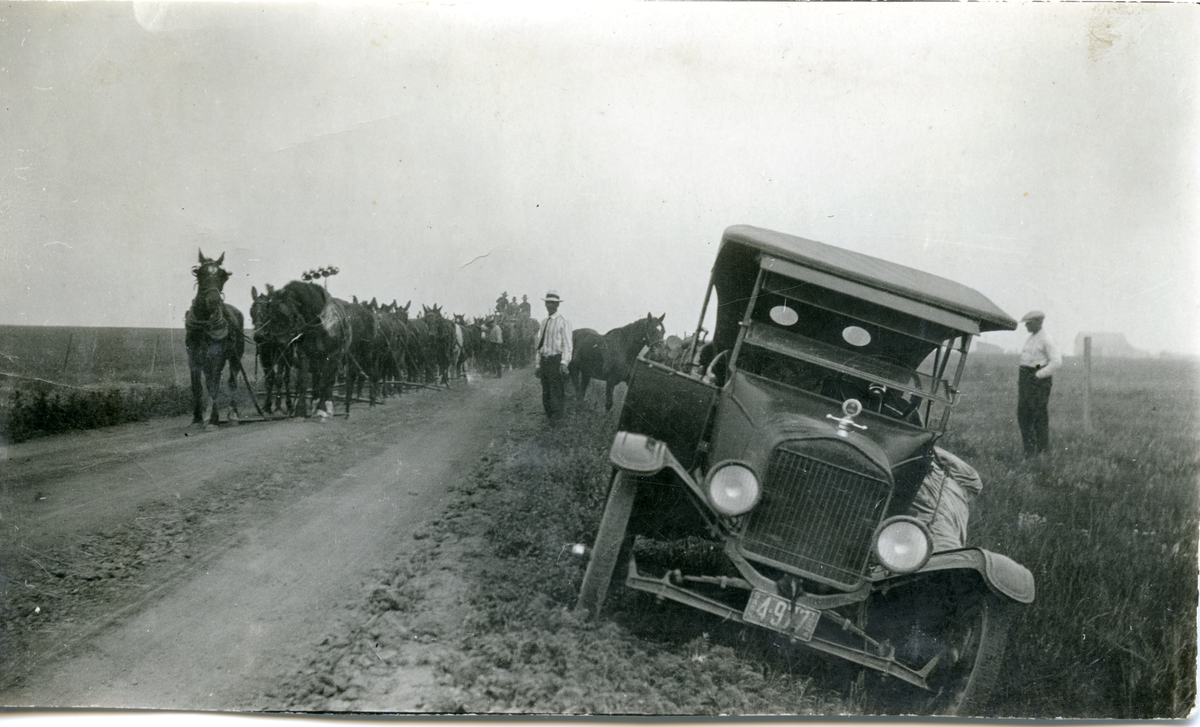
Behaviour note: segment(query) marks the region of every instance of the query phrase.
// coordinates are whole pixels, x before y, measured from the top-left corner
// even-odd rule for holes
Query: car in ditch
[[[925,272],[815,241],[751,226],[733,226],[723,232],[697,328],[684,354],[666,362],[640,355],[631,374],[610,456],[614,475],[575,609],[586,617],[599,615],[610,587],[623,587],[684,604],[727,620],[783,634],[792,642],[880,673],[906,713],[969,715],[981,708],[999,675],[1013,609],[1032,602],[1036,590],[1031,571],[1002,554],[964,546],[970,467],[937,445],[947,428],[972,338],[982,332],[1016,329],[1016,322],[983,295],[968,287]]]

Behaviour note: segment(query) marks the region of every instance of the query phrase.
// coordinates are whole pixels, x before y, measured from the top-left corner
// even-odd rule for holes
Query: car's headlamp
[[[756,476],[750,469],[740,464],[731,463],[720,465],[710,474],[708,489],[710,502],[717,512],[726,516],[740,515],[752,509],[758,500],[760,492],[759,484]]]
[[[875,544],[875,553],[881,565],[893,573],[902,574],[918,571],[928,560],[932,551],[932,539],[925,525],[913,517],[901,516],[886,520],[878,529]]]

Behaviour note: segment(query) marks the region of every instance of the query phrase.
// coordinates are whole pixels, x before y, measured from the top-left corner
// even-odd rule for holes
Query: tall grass
[[[1198,371],[1194,363],[1161,361],[1099,361],[1094,368],[1091,434],[1082,428],[1083,367],[1073,360],[1057,375],[1051,401],[1052,453],[1026,462],[1015,420],[1016,358],[979,356],[969,364],[962,399],[943,444],[979,469],[986,486],[972,508],[970,544],[1008,555],[1034,572],[1038,592],[1034,604],[1016,607],[1003,681],[993,715],[1032,718],[1180,718],[1189,714],[1195,702],[1198,499],[1200,430],[1197,426]],[[491,648],[510,655],[552,638],[543,628],[559,633],[556,645],[573,644],[563,672],[591,686],[579,694],[537,698],[517,690],[507,703],[556,712],[570,705],[588,712],[709,713],[857,713],[861,687],[823,658],[806,659],[796,650],[753,649],[734,640],[717,647],[715,624],[699,627],[713,634],[714,641],[690,641],[686,624],[707,623],[704,616],[669,603],[655,605],[626,592],[613,594],[612,614],[593,632],[563,625],[556,611],[572,604],[581,572],[561,552],[564,542],[590,542],[603,505],[611,424],[603,412],[586,406],[561,427],[516,440],[475,494],[492,493],[470,510],[495,523],[487,535],[505,563],[503,580],[480,578],[476,595],[476,626],[468,661],[482,675],[499,663]],[[704,642],[708,659],[735,659],[754,665],[755,678],[722,678],[716,702],[691,689],[658,689],[670,682],[662,669],[697,670],[682,654]],[[478,688],[486,678],[455,673],[460,686]],[[829,689],[843,689],[841,705],[816,696]],[[796,677],[811,674],[820,688],[796,687]],[[657,661],[649,674],[643,663],[650,652]],[[646,642],[631,648],[631,635]]]
[[[0,326],[0,440],[12,443],[24,441],[32,437],[115,425],[152,418],[185,414],[191,409],[190,379],[183,329]],[[255,377],[254,344],[248,340],[242,363],[249,376]]]
[[[964,395],[944,444],[978,467],[986,486],[972,513],[970,543],[1006,554],[1027,566],[1037,578],[1037,599],[1015,622],[1009,650],[1010,674],[1003,701],[1005,715],[1028,717],[1178,718],[1190,714],[1195,700],[1197,579],[1198,479],[1200,472],[1200,430],[1197,426],[1198,369],[1191,362],[1099,360],[1093,367],[1092,432],[1083,430],[1084,373],[1081,361],[1073,360],[1056,375],[1051,402],[1051,453],[1025,461],[1015,420],[1016,361],[1009,357],[975,357],[964,381]]]
[[[158,417],[182,415],[192,410],[191,390],[176,386],[135,387],[123,389],[112,387],[95,390],[57,388],[45,382],[35,382],[11,388],[6,405],[0,407],[0,441],[18,443],[38,436],[105,427]]]

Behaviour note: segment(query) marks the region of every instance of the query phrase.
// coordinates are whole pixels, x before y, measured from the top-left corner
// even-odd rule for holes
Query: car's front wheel
[[[941,636],[945,651],[945,658],[929,679],[933,697],[928,703],[929,713],[953,716],[987,716],[980,713],[993,693],[998,679],[1006,645],[1009,620],[1006,604],[993,594],[983,593],[959,615],[949,621]]]
[[[606,506],[584,576],[575,610],[588,618],[596,618],[600,612],[622,555],[628,555],[632,546],[633,536],[627,531],[639,480],[633,475],[623,470],[617,470],[612,481]]]
[[[885,624],[885,631],[898,659],[917,669],[937,659],[927,678],[928,691],[905,684],[890,684],[882,706],[890,713],[957,716],[982,716],[999,678],[1007,640],[1009,617],[1008,603],[973,578],[967,578],[974,587],[963,588],[962,581],[952,585],[939,579],[933,583],[915,584],[881,600],[874,609],[874,621]]]

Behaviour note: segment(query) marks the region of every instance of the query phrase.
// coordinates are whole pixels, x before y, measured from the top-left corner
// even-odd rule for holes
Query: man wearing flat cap
[[[562,301],[556,290],[550,290],[543,299],[549,316],[541,323],[538,335],[538,343],[535,355],[536,375],[541,379],[544,407],[547,417],[552,420],[560,418],[564,410],[565,382],[572,355],[572,330],[569,322],[557,310]]]
[[[1048,403],[1051,391],[1053,372],[1063,365],[1061,353],[1043,328],[1045,313],[1033,309],[1021,319],[1030,335],[1021,351],[1018,386],[1018,423],[1021,433],[1025,456],[1032,457],[1047,450],[1049,443]]]

